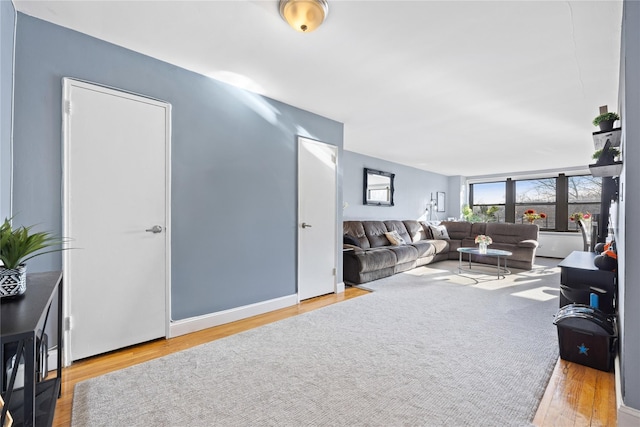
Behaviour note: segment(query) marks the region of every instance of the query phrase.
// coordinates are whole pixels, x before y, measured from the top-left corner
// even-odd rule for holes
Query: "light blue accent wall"
[[[296,293],[297,215],[297,135],[304,136],[338,146],[341,151],[343,143],[343,124],[225,84],[152,58],[29,16],[18,14],[16,55],[14,149],[14,213],[21,224],[37,224],[60,233],[61,227],[61,81],[63,77],[73,77],[167,101],[172,105],[172,319],[177,320],[242,306]],[[61,254],[38,257],[30,262],[30,271],[61,269]],[[105,275],[117,269],[117,260],[105,260]]]
[[[0,220],[11,216],[11,136],[12,114],[13,68],[14,35],[15,25],[15,10],[13,4],[10,0],[0,0]]]
[[[640,265],[637,261],[640,253],[640,223],[637,218],[640,207],[640,139],[640,38],[638,31],[640,27],[640,1],[625,1],[623,11],[620,93],[621,104],[619,110],[622,118],[624,169],[620,178],[620,204],[618,224],[619,228],[618,245],[619,259],[624,260],[619,267],[619,299],[618,308],[620,316],[620,354],[622,375],[621,380],[622,396],[625,405],[640,411],[640,282]],[[630,212],[628,220],[625,212]]]
[[[447,210],[449,217],[453,217],[457,219],[461,218],[463,204],[464,205],[468,203],[466,180],[466,177],[457,175],[448,177]]]
[[[445,198],[448,198],[449,181],[447,176],[430,172],[345,150],[343,154],[343,171],[344,175],[343,198],[348,205],[343,211],[344,220],[381,220],[394,219],[403,220],[408,219],[425,220],[426,209],[432,194],[435,199],[437,191],[448,193]],[[363,205],[363,172],[364,168],[375,169],[395,174],[395,181],[394,206],[390,207]],[[447,218],[447,212],[438,212],[433,215],[434,220],[438,219],[443,220]],[[448,199],[444,201],[449,205]]]

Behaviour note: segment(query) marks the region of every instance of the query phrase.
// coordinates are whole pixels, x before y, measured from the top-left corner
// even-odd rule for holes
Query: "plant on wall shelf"
[[[594,126],[599,126],[602,131],[611,130],[615,121],[620,119],[620,117],[617,113],[613,112],[607,112],[600,115],[594,118],[592,122]]]
[[[611,155],[611,159],[620,155],[620,151],[617,148],[611,147],[609,149],[609,154]],[[603,149],[598,149],[600,150],[595,151],[592,157],[594,160],[598,160],[602,155],[603,153]]]

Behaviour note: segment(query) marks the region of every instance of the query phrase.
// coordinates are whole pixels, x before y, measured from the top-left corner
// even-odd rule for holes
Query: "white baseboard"
[[[49,372],[54,371],[57,369],[57,356],[58,352],[57,348],[52,348],[54,349],[49,349],[48,354],[48,370]]]
[[[345,284],[344,282],[340,282],[336,284],[336,286],[335,293],[339,294],[340,293],[344,293],[345,291]]]
[[[243,319],[298,304],[298,298],[297,294],[291,295],[270,300],[235,308],[205,315],[170,322],[169,338],[178,336]]]
[[[622,397],[621,385],[620,380],[621,376],[619,356],[617,356],[615,360],[615,385],[616,391],[617,413],[617,427],[636,427],[640,425],[640,410],[629,407],[624,404]]]

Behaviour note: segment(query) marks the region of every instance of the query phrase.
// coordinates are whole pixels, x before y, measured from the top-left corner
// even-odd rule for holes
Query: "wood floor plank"
[[[559,368],[560,358],[556,364],[553,372],[551,376],[545,392],[542,398],[533,421],[533,425],[540,426],[544,425],[546,418],[550,412],[552,406],[557,398],[555,394],[558,389],[561,388],[561,383],[563,379]]]
[[[615,393],[609,392],[615,389],[615,374],[598,371],[596,382],[593,409],[591,418],[592,422],[591,426],[598,427],[615,426],[617,422],[617,406]]]
[[[581,365],[559,359],[555,367],[545,393],[542,399],[532,424],[538,427],[569,427],[600,426],[616,426],[615,376],[614,372],[605,372]]]

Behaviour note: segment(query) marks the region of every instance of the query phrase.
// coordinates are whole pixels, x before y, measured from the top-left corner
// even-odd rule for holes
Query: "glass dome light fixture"
[[[328,4],[326,0],[279,0],[279,11],[284,20],[293,28],[297,31],[307,33],[311,32],[318,28],[324,21],[328,13]]]

